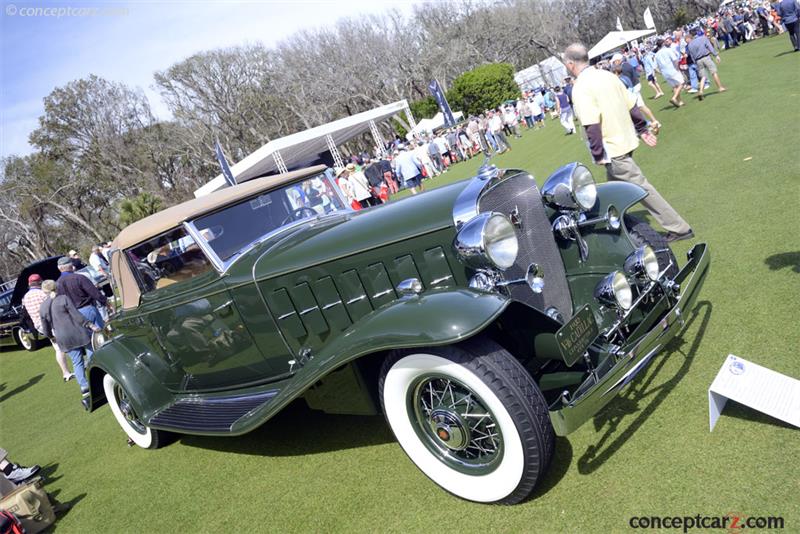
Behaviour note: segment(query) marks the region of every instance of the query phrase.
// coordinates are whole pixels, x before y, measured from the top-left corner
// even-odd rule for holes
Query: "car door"
[[[155,335],[165,363],[172,369],[180,369],[180,378],[177,382],[170,376],[169,388],[179,391],[191,391],[229,388],[263,380],[271,375],[270,367],[245,326],[223,278],[211,265],[200,250],[181,227],[127,251],[128,259],[136,270],[142,291],[139,313],[145,317]]]

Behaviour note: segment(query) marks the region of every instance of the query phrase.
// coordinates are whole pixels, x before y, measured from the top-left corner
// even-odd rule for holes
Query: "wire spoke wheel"
[[[146,434],[147,429],[143,423],[139,419],[130,403],[127,395],[123,388],[117,383],[114,385],[114,393],[115,399],[126,421],[131,427],[135,431],[142,435]]]
[[[140,447],[147,449],[154,449],[164,444],[167,436],[163,431],[151,428],[144,424],[137,413],[131,400],[124,387],[109,374],[103,376],[103,391],[113,414],[118,423],[129,439],[129,443],[134,443]]]
[[[548,467],[553,449],[554,435],[545,400],[529,373],[512,355],[492,341],[481,337],[476,337],[455,345],[396,350],[383,362],[378,387],[382,407],[388,423],[404,452],[423,473],[445,490],[464,499],[478,502],[512,504],[525,499]]]
[[[480,398],[465,385],[452,378],[444,376],[428,376],[419,380],[415,387],[410,390],[409,403],[409,413],[413,413],[415,429],[427,447],[445,463],[464,473],[482,474],[492,471],[502,456],[502,435],[493,415]]]

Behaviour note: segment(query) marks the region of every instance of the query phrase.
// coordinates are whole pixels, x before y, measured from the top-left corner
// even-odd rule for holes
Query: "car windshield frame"
[[[203,250],[216,270],[221,273],[225,272],[240,258],[250,250],[260,243],[274,236],[285,232],[300,225],[325,217],[353,212],[338,184],[333,173],[333,169],[328,168],[321,173],[265,191],[261,191],[254,195],[238,201],[222,208],[199,216],[190,221],[185,221],[183,225],[187,232]],[[318,213],[313,216],[303,217],[281,225],[239,246],[237,251],[225,258],[221,257],[207,238],[203,229],[199,227],[198,222],[203,219],[254,201],[275,193],[292,188],[314,180],[321,180],[332,192],[334,196],[333,200],[339,203],[341,207],[336,207],[328,212]]]

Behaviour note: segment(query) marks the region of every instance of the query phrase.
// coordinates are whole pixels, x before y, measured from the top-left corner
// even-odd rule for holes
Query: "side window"
[[[133,269],[143,294],[151,292],[173,284],[187,280],[209,271],[212,267],[209,261],[195,241],[187,234],[183,228],[178,228],[124,251]]]

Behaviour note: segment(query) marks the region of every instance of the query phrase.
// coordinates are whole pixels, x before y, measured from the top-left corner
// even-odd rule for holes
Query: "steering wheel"
[[[310,217],[314,217],[319,214],[313,209],[308,207],[303,206],[294,210],[282,221],[281,225],[284,225],[290,222],[299,220],[303,218]]]

